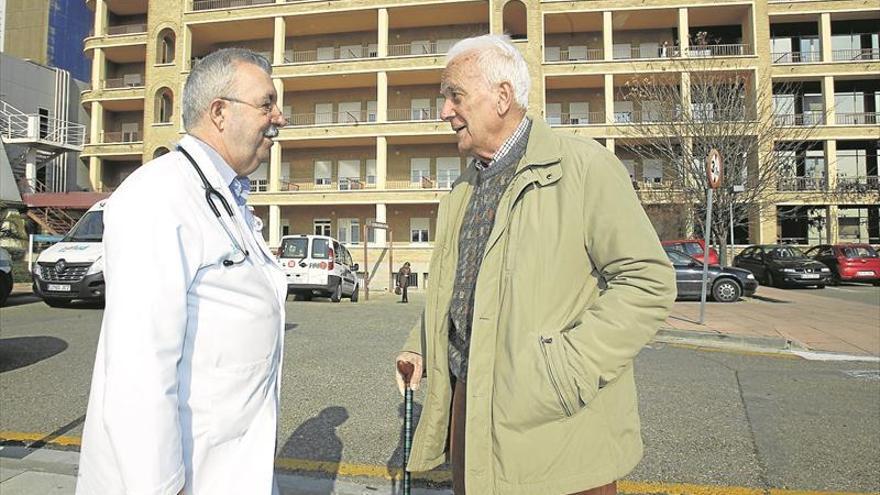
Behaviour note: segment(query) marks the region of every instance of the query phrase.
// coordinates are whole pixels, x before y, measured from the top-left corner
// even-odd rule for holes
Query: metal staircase
[[[45,232],[54,235],[62,235],[67,233],[76,223],[77,219],[71,216],[61,209],[53,207],[39,207],[35,208],[29,208],[26,215],[42,227]]]

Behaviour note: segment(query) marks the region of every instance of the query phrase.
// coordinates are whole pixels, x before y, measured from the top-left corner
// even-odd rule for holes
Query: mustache
[[[279,134],[279,127],[273,124],[269,124],[271,125],[263,132],[263,136],[267,138],[272,139],[278,136]]]

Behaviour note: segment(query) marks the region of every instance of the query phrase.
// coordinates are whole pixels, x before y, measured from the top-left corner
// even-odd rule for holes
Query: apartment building
[[[141,164],[169,150],[182,134],[179,97],[191,64],[214,49],[239,45],[263,53],[274,63],[273,79],[288,122],[273,148],[270,161],[254,173],[251,203],[267,227],[263,234],[274,247],[284,233],[329,233],[346,243],[361,266],[366,241],[372,283],[378,289],[387,283],[388,248],[393,246],[393,260],[412,262],[414,285],[425,287],[439,201],[466,165],[447,124],[439,120],[439,80],[446,50],[460,38],[485,33],[509,33],[525,55],[533,74],[529,113],[564,131],[595,138],[622,157],[645,204],[651,207],[654,189],[670,186],[663,161],[627,156],[629,129],[663,117],[651,108],[637,108],[620,96],[620,88],[635,74],[663,73],[679,84],[688,75],[676,73],[676,60],[686,57],[712,58],[727,70],[746,74],[758,89],[796,80],[798,93],[772,95],[778,111],[758,118],[775,118],[794,129],[805,124],[815,127],[810,140],[792,158],[793,167],[779,178],[782,201],[767,206],[736,239],[738,243],[786,240],[802,243],[844,240],[880,243],[880,192],[877,160],[880,131],[876,121],[880,98],[880,14],[874,0],[718,0],[710,2],[665,0],[478,1],[358,0],[86,0],[94,15],[94,34],[85,40],[85,52],[92,60],[92,89],[83,93],[83,104],[91,116],[89,141],[85,146],[93,188],[109,192]],[[389,230],[363,229],[373,222],[387,225]]]

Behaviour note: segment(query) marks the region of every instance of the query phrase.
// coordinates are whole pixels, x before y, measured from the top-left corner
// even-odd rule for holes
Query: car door
[[[667,254],[674,267],[676,278],[676,284],[679,297],[684,297],[688,298],[700,295],[701,291],[700,285],[702,277],[702,271],[700,266],[690,257],[676,252],[669,252]]]

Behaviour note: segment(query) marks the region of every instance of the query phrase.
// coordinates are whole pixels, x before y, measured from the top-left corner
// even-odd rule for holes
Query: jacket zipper
[[[556,393],[558,399],[566,416],[570,417],[573,413],[564,399],[556,373],[554,372],[554,368],[548,347],[553,343],[553,339],[549,337],[540,336],[539,339],[550,379],[552,385]]]

